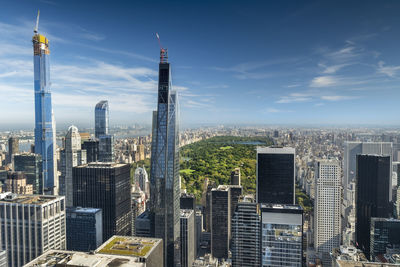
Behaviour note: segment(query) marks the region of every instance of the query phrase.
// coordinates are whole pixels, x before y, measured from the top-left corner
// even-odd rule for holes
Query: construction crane
[[[160,38],[158,33],[156,33],[156,37],[158,41],[160,48],[160,63],[166,63],[168,59],[168,54],[167,49],[163,48],[161,44]]]
[[[36,23],[36,25],[34,29],[34,33],[37,34],[38,32],[38,26],[39,22],[40,10],[38,10],[37,18]]]

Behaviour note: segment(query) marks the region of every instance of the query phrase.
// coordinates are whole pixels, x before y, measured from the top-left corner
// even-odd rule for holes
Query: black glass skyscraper
[[[42,163],[42,159],[41,155],[37,154],[29,153],[25,153],[21,154],[14,155],[14,171],[21,171],[25,173],[28,184],[33,184],[33,190],[34,194],[43,194],[43,180]]]
[[[295,204],[295,149],[288,147],[273,147],[263,148],[259,147],[257,150],[257,203],[288,204]]]
[[[75,207],[89,207],[102,209],[103,223],[103,240],[107,240],[114,235],[131,235],[131,196],[130,167],[128,164],[106,163],[90,163],[73,168],[73,203]]]
[[[98,138],[102,135],[106,135],[108,134],[109,120],[109,109],[108,102],[107,100],[103,100],[96,104],[95,109],[95,137]]]
[[[390,214],[390,202],[389,197],[391,173],[390,164],[390,156],[362,155],[357,155],[357,165],[356,206],[356,240],[358,244],[358,247],[362,249],[369,260],[370,256],[370,231],[371,217],[388,218]]]
[[[179,147],[178,112],[178,106],[177,95],[175,91],[171,91],[171,76],[170,63],[167,62],[167,53],[166,49],[161,49],[159,68],[158,102],[156,118],[153,118],[152,152],[150,178],[151,210],[154,214],[155,224],[155,237],[162,238],[164,247],[165,266],[178,266],[180,261],[180,199],[179,176]]]

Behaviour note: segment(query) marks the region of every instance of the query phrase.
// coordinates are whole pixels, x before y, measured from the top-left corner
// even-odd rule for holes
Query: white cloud
[[[265,111],[268,113],[280,113],[293,112],[290,110],[286,110],[273,108],[269,108]]]
[[[351,64],[339,64],[328,66],[327,66],[324,64],[320,63],[319,66],[325,69],[322,72],[322,73],[327,74],[333,74],[335,73],[344,67],[348,66],[349,65]]]
[[[292,93],[286,96],[282,96],[276,103],[282,104],[283,103],[289,103],[300,102],[304,102],[311,101],[312,99],[310,94],[302,93]]]
[[[324,95],[319,98],[323,99],[321,100],[334,101],[349,100],[354,99],[359,97],[352,96],[336,95]]]
[[[315,77],[311,82],[310,87],[327,87],[336,85],[338,82],[337,77],[333,76],[318,76],[320,77]]]
[[[377,68],[378,73],[384,74],[390,77],[392,77],[396,76],[397,72],[400,70],[400,66],[383,66],[386,64],[382,61],[379,61],[378,64],[378,70]]]

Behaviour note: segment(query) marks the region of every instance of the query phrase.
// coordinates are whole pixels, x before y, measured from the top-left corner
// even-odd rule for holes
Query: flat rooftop
[[[270,147],[257,147],[257,154],[295,154],[295,148],[291,147],[280,147],[272,146]]]
[[[261,208],[265,208],[277,210],[285,210],[283,209],[290,210],[302,210],[302,207],[299,205],[281,204],[275,204],[265,203],[261,203]]]
[[[22,195],[16,194],[9,192],[4,193],[0,194],[0,203],[8,203],[27,204],[40,205],[60,198],[64,198],[61,196],[41,195]]]
[[[151,238],[128,236],[113,236],[97,249],[96,253],[108,254],[117,255],[122,255],[126,256],[147,258],[150,254],[153,249],[158,245],[162,245],[162,239],[155,238]]]
[[[189,209],[180,209],[180,217],[183,218],[188,218],[193,212],[193,210]]]
[[[212,191],[227,191],[231,188],[230,187],[229,185],[220,185],[216,188],[212,188],[211,192]]]
[[[69,212],[82,213],[96,213],[100,211],[101,211],[101,209],[95,208],[79,207],[68,207],[65,209]]]
[[[22,267],[46,267],[69,266],[86,266],[90,267],[94,266],[99,267],[142,267],[146,264],[139,262],[138,258],[134,258],[126,256],[120,256],[100,254],[92,254],[81,252],[70,251],[56,250],[50,250]]]
[[[74,167],[75,168],[116,168],[121,167],[127,165],[127,164],[118,163],[110,162],[91,162],[86,164]]]

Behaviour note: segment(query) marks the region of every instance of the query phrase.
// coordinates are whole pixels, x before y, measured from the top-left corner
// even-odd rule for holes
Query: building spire
[[[162,47],[159,35],[157,34],[159,33],[156,33],[156,37],[158,41],[160,48],[160,63],[167,63],[168,61],[168,51],[167,49]]]
[[[40,10],[38,10],[37,18],[36,23],[36,25],[34,29],[34,33],[37,34],[38,32],[39,18],[40,14]]]

